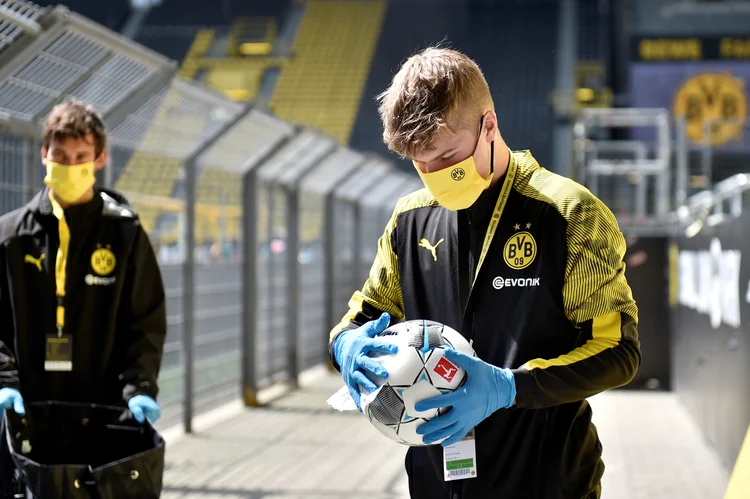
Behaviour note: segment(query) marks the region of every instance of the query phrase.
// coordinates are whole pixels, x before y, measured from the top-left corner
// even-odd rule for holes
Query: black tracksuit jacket
[[[624,274],[625,240],[611,211],[581,185],[541,168],[528,151],[512,152],[506,175],[492,189],[485,191],[471,208],[457,212],[446,211],[424,188],[401,199],[379,243],[378,252],[364,287],[351,298],[349,312],[331,332],[331,339],[388,311],[393,322],[416,319],[438,320],[473,340],[477,356],[488,363],[513,370],[518,391],[514,408],[498,410],[476,427],[477,478],[447,482],[443,480],[442,446],[411,447],[405,459],[412,499],[585,499],[599,497],[603,467],[600,444],[586,397],[626,384],[634,377],[641,360],[637,331],[637,308]],[[498,197],[505,198],[494,238],[472,289],[474,271]]]
[[[158,392],[157,379],[160,367],[166,330],[165,296],[159,268],[152,248],[135,212],[123,197],[111,191],[97,190],[92,201],[64,210],[70,233],[65,282],[65,318],[63,332],[72,336],[72,372],[44,371],[46,336],[57,334],[56,317],[57,304],[55,263],[60,240],[58,220],[53,213],[48,188],[44,188],[26,205],[0,217],[0,388],[11,387],[19,389],[26,402],[52,400],[106,404],[124,407],[132,395],[143,394],[156,398]],[[96,267],[94,252],[101,249],[109,250],[115,257],[108,267]]]

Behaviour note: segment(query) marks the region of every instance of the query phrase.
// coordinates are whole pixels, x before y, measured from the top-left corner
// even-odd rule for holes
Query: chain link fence
[[[327,362],[327,331],[343,317],[349,297],[365,281],[380,235],[398,197],[419,187],[418,179],[396,172],[385,159],[361,154],[316,131],[292,125],[177,76],[177,64],[60,6],[46,9],[21,0],[0,0],[0,214],[21,206],[43,186],[44,169],[39,154],[41,125],[53,106],[74,97],[97,107],[109,129],[109,163],[97,180],[100,187],[118,190],[133,204],[157,254],[166,289],[168,329],[159,383],[164,416],[159,425],[169,426],[181,421],[190,432],[194,415],[241,396],[247,404],[258,404],[258,392],[281,382],[294,386],[301,371]]]

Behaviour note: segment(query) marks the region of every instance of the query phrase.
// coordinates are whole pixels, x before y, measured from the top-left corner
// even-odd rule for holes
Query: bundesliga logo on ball
[[[386,354],[374,356],[374,360],[381,364],[389,374],[387,379],[373,378],[379,388],[375,392],[362,395],[362,410],[372,424],[383,434],[394,441],[411,446],[424,446],[421,435],[415,432],[421,424],[447,412],[448,408],[435,409],[419,412],[414,409],[417,402],[454,391],[462,386],[466,378],[466,372],[443,356],[444,348],[450,348],[475,357],[474,349],[461,334],[449,327],[434,321],[412,320],[394,324],[375,337],[397,344],[399,350],[397,354]]]

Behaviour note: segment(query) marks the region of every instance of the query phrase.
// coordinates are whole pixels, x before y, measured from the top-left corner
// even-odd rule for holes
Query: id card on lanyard
[[[64,334],[65,316],[65,309],[64,304],[65,296],[67,259],[70,239],[70,230],[65,218],[63,209],[50,193],[50,200],[53,209],[53,213],[58,220],[59,238],[59,245],[56,257],[55,266],[56,298],[56,321],[57,335],[46,335],[46,350],[44,367],[46,371],[72,371],[72,335]]]
[[[449,481],[473,478],[477,476],[475,429],[472,429],[463,439],[452,445],[443,448],[444,477],[445,481]],[[507,173],[490,221],[487,230],[477,264],[471,288],[473,289],[481,267],[485,260],[497,229],[503,211],[513,185],[516,171],[516,165],[512,150],[510,152],[510,159]]]

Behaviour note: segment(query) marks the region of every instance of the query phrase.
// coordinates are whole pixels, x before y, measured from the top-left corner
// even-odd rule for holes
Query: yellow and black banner
[[[714,61],[718,60],[731,61],[750,61],[750,36],[743,35],[741,36],[687,37],[680,37],[668,36],[664,37],[652,36],[641,36],[633,37],[631,47],[631,60],[641,62],[665,62]]]

